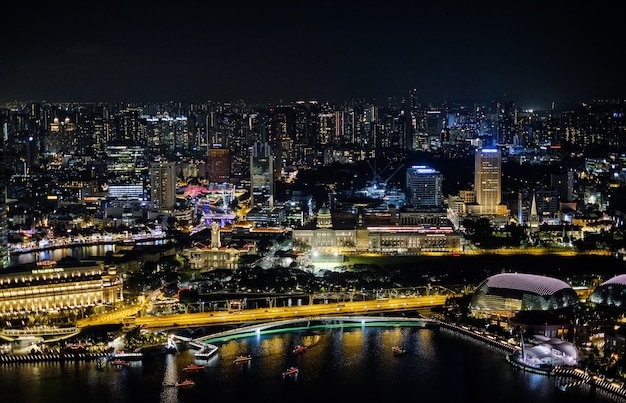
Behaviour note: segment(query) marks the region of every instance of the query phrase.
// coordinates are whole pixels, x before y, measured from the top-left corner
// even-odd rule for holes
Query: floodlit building
[[[123,282],[115,267],[107,266],[101,263],[93,261],[84,261],[74,264],[62,265],[55,261],[39,261],[31,267],[24,267],[0,273],[0,315],[8,317],[33,313],[55,312],[67,309],[78,309],[102,304],[113,305],[123,301]]]
[[[588,298],[588,302],[605,307],[626,309],[626,274],[622,274],[613,277],[603,282],[592,291]]]
[[[510,318],[523,311],[544,311],[553,312],[579,304],[579,298],[575,290],[567,283],[561,280],[546,276],[521,273],[502,273],[489,277],[481,282],[473,295],[469,304],[470,315],[476,318],[490,319],[495,318]]]
[[[406,170],[407,202],[414,207],[441,207],[443,202],[442,186],[443,180],[443,175],[438,171],[432,168],[425,166],[414,166]]]
[[[503,216],[508,215],[508,211],[505,205],[502,204],[501,185],[501,167],[502,159],[500,150],[496,148],[482,148],[476,150],[475,158],[474,189],[476,204],[468,205],[468,211],[470,215],[479,216]]]

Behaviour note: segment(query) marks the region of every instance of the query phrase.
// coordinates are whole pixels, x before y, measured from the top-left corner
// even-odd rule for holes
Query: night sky
[[[626,98],[625,23],[616,2],[590,2],[414,1],[356,2],[348,1],[230,2],[178,0],[170,3],[133,1],[48,2],[44,4],[12,0],[3,3],[0,20],[2,58],[0,62],[0,104],[10,101],[63,102],[191,102],[243,100],[252,103],[288,103],[298,100],[339,101],[350,98],[367,98],[383,102],[388,97],[406,97],[411,88],[416,88],[420,102],[508,99],[523,107],[537,108],[556,103]]]

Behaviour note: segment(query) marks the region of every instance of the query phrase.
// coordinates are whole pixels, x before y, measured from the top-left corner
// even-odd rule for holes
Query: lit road
[[[131,324],[141,326],[142,329],[160,329],[178,327],[190,327],[229,324],[237,324],[253,322],[262,322],[303,317],[345,314],[344,315],[392,312],[411,310],[425,310],[435,307],[444,305],[449,295],[434,295],[429,296],[376,300],[293,306],[287,306],[271,308],[249,309],[238,311],[218,311],[160,316],[152,316],[138,317],[131,321]]]
[[[146,330],[154,330],[181,327],[195,327],[228,324],[238,324],[254,322],[263,322],[303,317],[331,315],[357,315],[414,310],[427,310],[434,307],[443,306],[450,295],[432,295],[426,296],[347,302],[338,302],[323,304],[315,304],[254,309],[248,309],[237,311],[215,311],[195,313],[154,316],[135,317],[138,309],[132,308],[95,317],[79,322],[79,327],[100,325],[125,323],[131,326],[138,326]]]

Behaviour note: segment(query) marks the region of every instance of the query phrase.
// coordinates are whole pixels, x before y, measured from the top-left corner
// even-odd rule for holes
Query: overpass
[[[187,328],[218,325],[240,325],[276,322],[322,316],[338,316],[342,317],[360,315],[386,314],[407,311],[427,311],[433,308],[444,306],[446,302],[454,294],[399,298],[395,298],[360,301],[312,304],[230,311],[216,311],[169,315],[157,316],[129,317],[124,319],[124,325],[129,328],[138,326],[142,329],[155,331],[182,328]],[[97,320],[91,324],[98,324]]]
[[[451,292],[445,294],[429,295],[401,298],[385,298],[373,300],[322,303],[229,311],[224,310],[193,313],[186,313],[158,316],[139,316],[146,306],[146,302],[141,304],[79,320],[74,327],[65,328],[45,327],[34,329],[3,329],[0,333],[0,339],[11,341],[19,339],[35,337],[40,338],[47,342],[52,342],[70,338],[80,333],[82,329],[90,326],[117,325],[121,324],[128,328],[139,326],[144,330],[153,331],[183,328],[222,325],[242,325],[253,323],[281,322],[283,320],[299,319],[318,316],[348,316],[361,315],[384,314],[406,311],[427,311],[433,308],[444,306],[449,298],[462,295]]]

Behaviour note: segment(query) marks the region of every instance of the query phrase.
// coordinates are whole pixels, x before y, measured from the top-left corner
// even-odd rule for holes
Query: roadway
[[[177,328],[223,325],[236,325],[240,324],[266,322],[315,316],[335,315],[364,315],[378,313],[390,313],[394,312],[427,310],[445,305],[446,300],[452,295],[433,295],[427,296],[382,299],[351,302],[337,302],[318,304],[299,305],[268,308],[202,312],[155,316],[137,316],[138,308],[129,308],[125,310],[95,317],[78,322],[79,327],[122,323],[128,327],[140,326],[143,330],[159,330]]]
[[[424,310],[444,305],[449,296],[443,295],[428,296],[351,302],[339,302],[324,304],[314,304],[230,311],[219,311],[159,316],[147,316],[135,318],[131,323],[144,329],[155,329],[220,325],[266,322],[315,316],[334,315],[357,315],[414,310]]]

